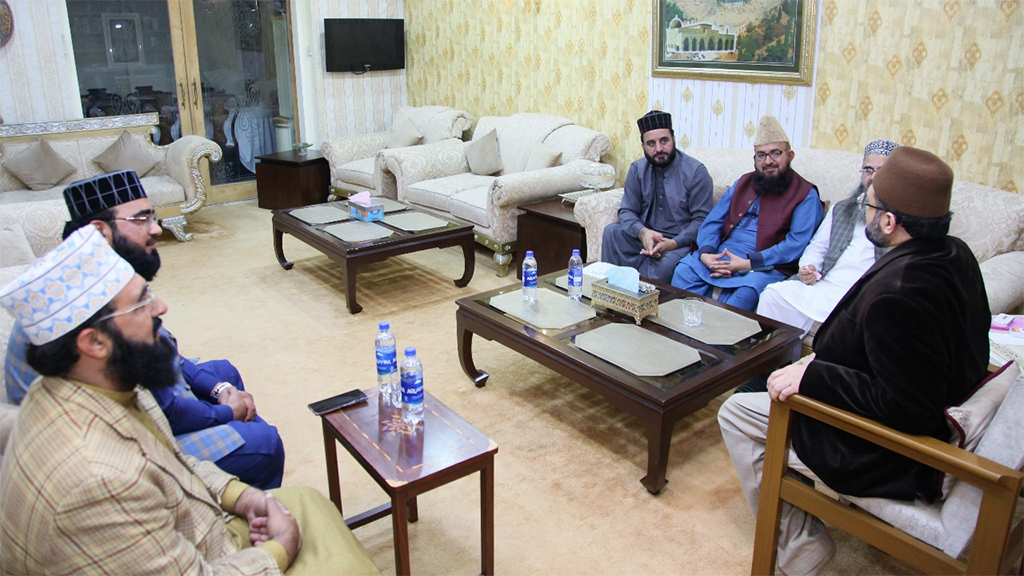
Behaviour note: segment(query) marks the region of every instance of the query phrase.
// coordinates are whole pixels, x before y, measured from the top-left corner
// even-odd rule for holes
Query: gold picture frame
[[[817,17],[817,0],[780,0],[776,2],[700,2],[696,0],[653,0],[652,76],[662,77],[810,86],[812,80]],[[709,15],[703,6],[713,6],[715,13]]]

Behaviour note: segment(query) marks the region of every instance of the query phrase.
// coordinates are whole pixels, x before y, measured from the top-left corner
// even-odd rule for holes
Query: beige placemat
[[[609,324],[576,336],[574,340],[577,347],[591,354],[639,376],[665,376],[700,361],[699,353],[691,347],[635,325],[636,324]]]
[[[404,213],[396,214],[385,216],[383,221],[390,225],[409,232],[414,232],[445,227],[450,223],[440,218],[427,214],[416,212],[406,212]]]
[[[531,305],[524,302],[521,289],[495,296],[490,299],[490,305],[522,321],[543,329],[562,329],[596,316],[596,312],[591,307],[572,300],[566,296],[545,288],[537,288],[537,302]]]
[[[330,204],[310,206],[293,210],[290,215],[303,221],[309,224],[319,224],[342,221],[350,219],[346,206],[336,204]]]
[[[704,302],[702,313],[702,322],[700,326],[692,327],[683,324],[682,299],[676,299],[659,305],[658,313],[646,318],[676,331],[711,345],[733,345],[760,332],[761,328],[758,322],[725,309]]]
[[[392,231],[382,226],[373,223],[360,221],[359,220],[327,226],[323,230],[345,242],[352,244],[389,237],[394,234]]]
[[[382,205],[384,214],[408,209],[406,205],[390,199],[382,197],[374,196],[370,198],[372,202]],[[346,212],[348,209],[347,201],[344,201]]]
[[[587,298],[592,298],[592,283],[595,279],[585,275],[583,276],[582,295]],[[564,275],[555,279],[555,285],[568,291],[568,275]]]

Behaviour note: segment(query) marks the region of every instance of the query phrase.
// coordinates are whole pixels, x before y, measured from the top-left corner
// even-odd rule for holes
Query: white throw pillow
[[[467,159],[472,173],[479,175],[491,175],[503,169],[499,153],[496,130],[492,130],[480,137],[475,139],[466,146]]]
[[[394,128],[392,135],[387,144],[387,148],[398,148],[418,145],[423,140],[423,136],[412,122],[407,118]]]
[[[971,452],[975,450],[989,424],[1001,405],[1012,384],[1020,374],[1020,369],[1016,362],[1011,361],[990,375],[977,386],[960,405],[947,407],[945,411],[946,420],[952,433],[949,443]],[[946,474],[942,480],[942,491],[939,499],[946,498],[957,480],[954,476]]]
[[[3,166],[17,178],[32,190],[46,190],[52,188],[63,179],[75,172],[75,167],[66,161],[43,139],[39,138],[20,153],[4,162]]]
[[[29,264],[35,261],[35,256],[22,228],[19,224],[13,223],[7,227],[0,229],[0,268]]]
[[[542,169],[557,166],[561,158],[561,152],[557,152],[552,150],[542,143],[538,141],[532,148],[524,169],[524,171],[529,171]]]
[[[109,147],[100,154],[93,158],[94,162],[106,172],[112,172],[129,169],[134,171],[141,178],[158,163],[158,159],[141,145],[137,139],[133,137],[129,131],[125,130]]]

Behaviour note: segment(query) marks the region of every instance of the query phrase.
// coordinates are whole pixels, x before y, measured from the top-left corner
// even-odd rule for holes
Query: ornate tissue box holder
[[[384,208],[382,204],[376,203],[372,203],[367,206],[360,205],[353,202],[349,201],[349,212],[352,217],[363,221],[370,222],[383,220],[384,212]]]
[[[624,314],[633,317],[637,325],[641,324],[642,318],[657,312],[660,293],[653,285],[645,282],[640,282],[640,293],[627,292],[609,284],[607,279],[596,280],[591,284],[592,292],[591,305],[600,305]]]

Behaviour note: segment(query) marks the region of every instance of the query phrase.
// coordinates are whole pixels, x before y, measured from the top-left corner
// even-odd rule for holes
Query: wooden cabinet
[[[300,155],[294,150],[257,156],[256,172],[258,207],[268,209],[283,209],[326,202],[329,191],[330,179],[328,162],[318,150],[309,149],[305,155]]]
[[[538,263],[538,274],[542,275],[560,270],[566,269],[573,249],[579,249],[584,262],[586,262],[586,236],[584,228],[575,220],[572,204],[566,203],[558,199],[517,206],[525,212],[517,217],[517,250],[519,265],[517,269],[517,277],[521,279],[521,263],[526,251],[531,249]]]

